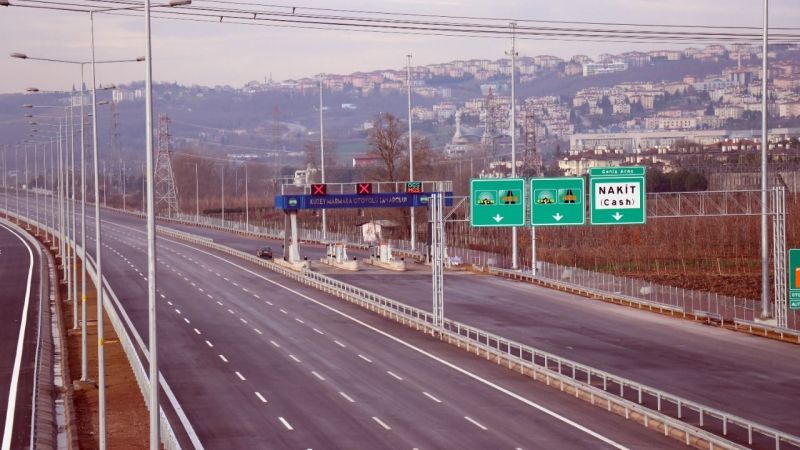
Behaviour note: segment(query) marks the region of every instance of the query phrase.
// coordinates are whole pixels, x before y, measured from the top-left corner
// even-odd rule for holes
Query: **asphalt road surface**
[[[800,366],[800,351],[797,346],[602,302],[503,278],[462,272],[446,271],[444,316],[576,361],[794,434],[800,434],[800,423],[795,418],[800,390],[797,373]],[[410,272],[399,273],[363,265],[364,270],[354,273],[315,263],[315,269],[341,280],[413,306],[430,311],[432,302],[431,274],[428,268],[418,263]],[[279,241],[265,241],[209,229],[165,224],[170,227],[212,238],[217,242],[252,253],[259,245],[281,246]],[[323,246],[304,244],[300,254],[316,260],[324,254]],[[364,257],[365,251],[351,250],[352,255]]]
[[[651,448],[672,448],[681,444],[503,368],[257,266],[166,239],[159,239],[158,258],[160,368],[204,448]],[[116,297],[143,340],[147,342],[146,259],[143,220],[110,213],[104,215],[103,272]],[[189,446],[191,432],[176,425],[182,442]]]
[[[12,448],[27,448],[30,444],[32,399],[37,330],[37,319],[39,310],[40,280],[38,251],[32,244],[10,227],[0,222],[0,417],[3,421],[2,429],[3,449],[7,443]]]

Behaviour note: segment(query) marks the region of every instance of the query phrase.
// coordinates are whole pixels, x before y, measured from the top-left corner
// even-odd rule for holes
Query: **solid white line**
[[[464,416],[465,419],[473,424],[478,427],[485,431],[489,429],[488,428],[471,418],[467,416]]]
[[[10,449],[12,434],[13,432],[16,401],[23,349],[25,331],[26,329],[29,303],[31,290],[34,261],[33,251],[30,246],[24,239],[11,229],[2,224],[2,226],[21,241],[26,247],[28,251],[30,260],[27,281],[27,285],[20,326],[20,330],[16,348],[16,352],[9,391],[9,395],[6,413],[6,417],[3,435],[2,448],[4,450]]]
[[[290,431],[294,430],[293,429],[293,428],[283,417],[279,417],[279,419],[284,426]]]
[[[227,363],[228,361],[224,355],[220,354],[218,355],[221,360]]]
[[[338,345],[343,348],[346,348],[346,345],[337,340],[334,340],[334,342]]]
[[[263,403],[267,403],[266,397],[265,399],[259,392],[255,392],[255,394]]]
[[[387,375],[388,374],[398,380],[401,381],[403,380],[403,378],[397,375],[391,371],[387,371]]]
[[[366,357],[360,354],[358,354],[358,357],[369,363],[372,363],[372,361]]]
[[[213,348],[214,347],[212,343],[209,341],[207,340],[205,341],[207,345],[211,348]]]
[[[339,394],[347,400],[352,403],[356,403],[354,402],[356,401],[349,396],[343,392],[339,392]]]
[[[294,361],[299,363],[302,362],[298,358],[291,354],[288,356],[294,360]]]
[[[443,402],[434,396],[428,393],[423,391],[423,393],[425,396],[438,403],[442,403]]]
[[[615,441],[545,407],[507,389],[410,343],[400,338],[369,324],[333,307],[247,268],[232,261],[209,252],[178,241],[164,238],[163,240],[187,247],[229,264],[230,265],[294,294],[355,323],[433,360],[482,384],[498,391],[527,405],[551,417],[575,428],[617,449],[626,450],[628,448]],[[338,341],[334,341],[341,345]]]
[[[274,341],[272,340],[270,340],[270,343],[274,346],[280,348],[280,345]]]
[[[245,381],[247,380],[245,378],[240,372],[236,371],[235,371],[235,373],[240,380]]]
[[[325,378],[319,374],[315,371],[312,371],[312,374],[317,378],[322,381],[325,381]]]
[[[373,416],[372,419],[375,421],[385,429],[387,430],[391,430],[391,428],[377,417]]]

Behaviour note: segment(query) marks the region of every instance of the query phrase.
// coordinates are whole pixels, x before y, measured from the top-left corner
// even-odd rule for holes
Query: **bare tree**
[[[401,176],[399,171],[401,164],[401,159],[406,151],[406,147],[404,138],[405,128],[397,117],[390,113],[380,113],[373,122],[373,128],[369,131],[368,138],[368,142],[370,149],[370,153],[379,156],[382,164],[374,174],[374,177],[382,181],[387,181],[394,182]]]

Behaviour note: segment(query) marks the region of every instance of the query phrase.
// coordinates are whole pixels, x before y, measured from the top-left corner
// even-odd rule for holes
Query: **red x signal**
[[[370,183],[359,183],[357,184],[356,193],[359,195],[371,195],[372,193],[372,184]]]
[[[312,184],[311,187],[311,195],[314,196],[325,196],[327,193],[326,184]]]

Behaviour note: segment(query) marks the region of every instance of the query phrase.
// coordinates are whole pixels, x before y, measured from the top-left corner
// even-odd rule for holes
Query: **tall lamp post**
[[[763,0],[763,37],[762,60],[762,112],[761,135],[761,204],[762,208],[761,215],[761,265],[762,281],[761,304],[761,318],[767,320],[770,316],[769,269],[768,213],[769,213],[767,192],[768,186],[768,149],[769,145],[768,132],[768,49],[769,31],[768,26],[769,0]]]
[[[412,119],[411,96],[411,72],[410,67],[412,55],[408,53],[407,58],[407,90],[408,112],[408,138],[409,160],[409,181],[414,181],[413,141],[412,130]],[[411,206],[410,213],[410,232],[411,250],[416,251],[416,231],[415,208]]]
[[[323,88],[324,74],[321,74],[319,78],[319,104],[320,126],[320,149],[321,159],[320,163],[321,171],[321,181],[324,185],[326,181],[325,174],[324,138],[323,113]],[[327,242],[327,221],[326,210],[322,208],[322,241]]]
[[[516,108],[515,87],[516,75],[515,77],[516,67],[516,60],[517,54],[515,45],[516,43],[516,22],[511,22],[510,24],[512,35],[512,44],[510,54],[512,59],[511,74],[511,109],[510,113],[511,119],[510,127],[511,141],[511,163],[512,161],[511,174],[512,178],[516,178]],[[519,266],[518,257],[517,227],[512,227],[512,269],[516,270]]]

